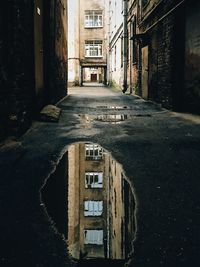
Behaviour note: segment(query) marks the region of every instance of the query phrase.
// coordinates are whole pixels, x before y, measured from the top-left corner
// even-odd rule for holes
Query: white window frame
[[[85,43],[85,57],[92,57],[99,58],[103,57],[103,41],[101,40],[86,40]]]
[[[102,159],[103,155],[103,151],[102,147],[96,144],[85,144],[85,158],[87,159],[98,160]]]
[[[85,175],[85,188],[103,188],[103,172],[86,172]]]
[[[101,229],[95,230],[97,229],[85,229],[84,232],[84,244],[89,245],[103,245],[103,230]]]
[[[85,217],[90,216],[101,216],[103,212],[103,201],[91,200],[87,200],[85,201],[84,202],[84,215]]]
[[[101,10],[86,10],[85,13],[85,28],[102,28],[103,26],[103,11]]]

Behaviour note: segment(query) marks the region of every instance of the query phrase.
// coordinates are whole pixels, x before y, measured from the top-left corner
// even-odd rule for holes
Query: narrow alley
[[[200,267],[200,262],[200,130],[200,1],[195,0],[32,0],[8,0],[0,10],[0,192],[0,267],[138,267]]]

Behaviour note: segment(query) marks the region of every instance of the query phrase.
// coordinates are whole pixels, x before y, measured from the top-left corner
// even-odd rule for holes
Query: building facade
[[[114,0],[109,1],[109,16],[110,26],[109,37],[109,83],[120,88],[125,92],[134,93],[138,94],[144,98],[154,101],[169,109],[187,111],[199,113],[200,101],[200,93],[199,82],[200,76],[198,64],[199,52],[199,40],[198,27],[200,19],[199,16],[199,5],[198,1],[177,0],[175,1],[153,0],[152,1],[144,0],[137,1],[135,0],[124,0],[119,3]],[[112,26],[115,21],[117,15],[119,25]]]
[[[109,36],[109,51],[108,55],[109,61],[109,84],[114,86],[121,87],[123,86],[123,13],[122,15],[123,10],[123,6],[121,1],[109,1],[109,30],[108,34]]]
[[[106,9],[106,0],[99,0],[101,1],[93,0],[91,1],[87,0],[81,1],[77,0],[75,1],[69,1],[69,36],[72,36],[69,40],[69,53],[68,57],[69,67],[69,83],[72,85],[83,85],[84,82],[107,82],[107,41],[106,36],[107,32]]]
[[[21,1],[10,1],[6,2],[3,9],[1,9],[1,25],[5,25],[1,29],[0,41],[1,45],[0,50],[0,59],[1,64],[0,69],[0,111],[0,138],[4,138],[8,135],[21,134],[29,127],[34,116],[45,104],[54,103],[67,94],[67,0],[35,1]]]

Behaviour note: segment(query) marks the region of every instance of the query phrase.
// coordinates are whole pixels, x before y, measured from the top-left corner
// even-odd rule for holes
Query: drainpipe
[[[123,81],[123,88],[122,92],[124,93],[126,92],[128,88],[127,81],[127,71],[128,55],[127,51],[128,47],[128,30],[127,25],[128,7],[128,0],[123,0],[123,14],[124,18],[123,25],[123,58],[123,76],[124,74]]]

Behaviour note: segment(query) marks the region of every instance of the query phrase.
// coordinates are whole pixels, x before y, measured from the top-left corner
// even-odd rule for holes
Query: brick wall
[[[185,39],[184,16],[184,6],[182,5],[169,15],[164,18],[154,27],[148,31],[147,42],[144,44],[149,46],[149,93],[148,98],[162,104],[162,106],[171,109],[181,109],[183,99],[184,75],[184,45]],[[144,21],[140,30],[144,31],[159,19],[163,17],[166,13],[180,1],[170,1],[162,1],[151,15]]]

